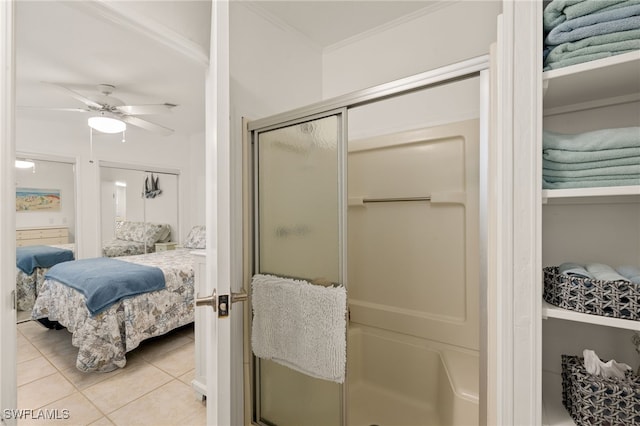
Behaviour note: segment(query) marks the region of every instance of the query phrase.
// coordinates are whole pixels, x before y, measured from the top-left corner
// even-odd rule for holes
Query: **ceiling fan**
[[[104,119],[114,119],[150,131],[163,135],[169,135],[173,133],[173,129],[168,128],[141,118],[137,117],[139,115],[147,115],[160,114],[168,112],[178,105],[170,103],[142,105],[126,105],[125,102],[111,95],[115,90],[115,86],[110,84],[97,84],[99,95],[86,96],[61,83],[47,83],[63,91],[70,96],[84,104],[86,108],[46,108],[50,110],[81,112],[89,112],[94,114],[94,117],[100,117]]]

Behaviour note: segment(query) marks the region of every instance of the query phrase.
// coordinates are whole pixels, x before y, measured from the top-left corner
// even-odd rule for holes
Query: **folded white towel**
[[[344,383],[346,363],[346,290],[343,286],[335,287],[325,287],[304,281],[259,274],[252,277],[252,305],[253,309],[252,336],[252,348],[255,355],[261,358],[268,359],[310,376],[340,383]]]
[[[588,373],[594,375],[604,378],[611,378],[624,379],[626,371],[631,370],[630,366],[624,363],[620,363],[614,360],[610,360],[606,363],[603,363],[598,356],[593,350],[585,349],[583,353],[585,368]]]
[[[607,265],[598,263],[591,263],[586,265],[587,271],[593,275],[595,279],[603,281],[629,281],[628,279],[618,273],[611,267]]]

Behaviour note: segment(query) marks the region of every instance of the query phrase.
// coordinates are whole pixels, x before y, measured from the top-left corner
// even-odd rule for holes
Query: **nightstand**
[[[155,243],[155,250],[156,252],[163,251],[173,250],[177,247],[178,243],[176,242],[166,242],[164,243]]]

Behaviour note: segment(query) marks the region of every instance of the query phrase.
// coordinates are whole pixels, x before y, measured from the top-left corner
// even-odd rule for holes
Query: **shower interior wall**
[[[347,413],[349,425],[384,424],[396,421],[409,425],[429,418],[431,424],[474,424],[478,423],[479,379],[479,198],[479,157],[479,78],[467,80],[352,110],[349,115],[350,133],[361,134],[367,130],[359,127],[369,121],[366,117],[377,116],[386,110],[386,121],[394,126],[401,126],[406,117],[399,105],[414,104],[414,114],[423,118],[421,128],[349,141],[348,168],[348,286],[350,317],[348,356],[348,390]],[[360,203],[361,198],[385,199],[431,196],[430,201],[415,201]],[[473,117],[460,121],[461,114]]]

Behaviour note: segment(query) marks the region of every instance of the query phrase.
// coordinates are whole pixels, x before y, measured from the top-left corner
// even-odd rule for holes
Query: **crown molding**
[[[127,2],[123,2],[104,0],[95,0],[91,1],[77,1],[69,2],[70,5],[95,17],[114,23],[119,26],[141,34],[159,43],[168,47],[194,61],[205,66],[209,66],[209,53],[202,46],[187,38],[175,31],[141,14],[121,6]]]
[[[263,8],[258,6],[255,1],[247,0],[237,0],[232,3],[234,4],[241,5],[285,32],[295,34],[299,40],[300,40],[310,48],[318,53],[322,53],[323,49],[323,46],[314,42],[305,34],[270,12]]]
[[[244,0],[237,0],[232,3],[242,5],[275,26],[286,32],[294,34],[310,48],[320,53],[324,53],[339,49],[348,45],[359,41],[388,30],[437,11],[444,8],[465,0],[439,0],[433,1],[427,6],[416,11],[403,16],[333,44],[326,46],[321,45],[313,41],[305,34],[270,12],[259,6],[260,1]]]
[[[417,19],[458,3],[465,0],[438,0],[432,2],[427,6],[418,10],[385,23],[353,36],[328,46],[323,49],[325,53],[340,49],[349,45],[368,38],[374,35],[379,34]]]

